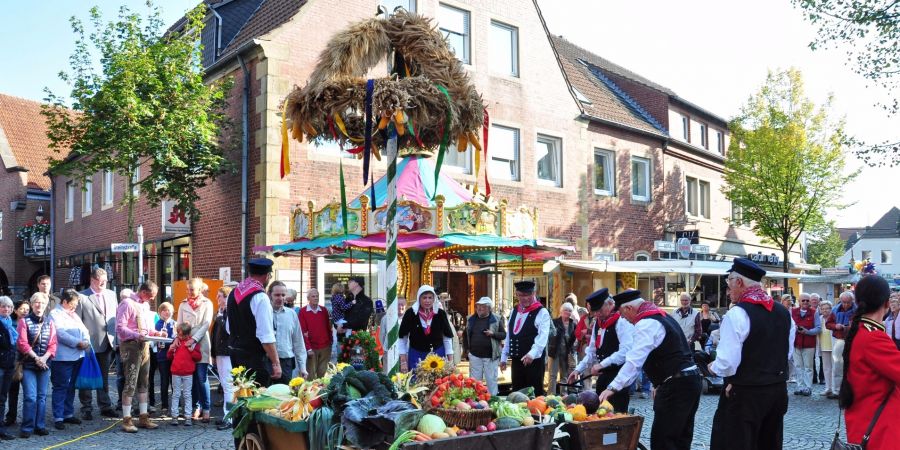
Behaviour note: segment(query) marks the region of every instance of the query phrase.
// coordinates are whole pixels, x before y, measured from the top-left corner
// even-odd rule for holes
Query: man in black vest
[[[505,344],[501,354],[500,365],[501,371],[505,371],[507,366],[507,359],[512,358],[511,366],[512,390],[519,390],[530,386],[534,388],[535,396],[544,395],[545,351],[548,341],[552,319],[548,311],[537,300],[535,293],[535,283],[531,281],[521,281],[514,284],[518,305],[513,310],[510,316]]]
[[[628,290],[614,296],[614,302],[622,317],[636,326],[632,346],[627,352],[625,362],[618,374],[600,395],[601,402],[621,391],[627,390],[643,369],[654,386],[654,418],[651,430],[651,450],[690,450],[693,437],[694,418],[699,405],[702,386],[699,371],[693,360],[693,354],[678,323],[655,305],[642,299],[640,291]]]
[[[337,331],[337,335],[343,335],[347,329],[355,331],[366,331],[374,309],[372,301],[364,292],[364,286],[365,280],[361,277],[351,277],[348,282],[348,287],[350,291],[348,298],[352,303],[351,307],[345,314],[344,318],[346,322],[342,326],[338,326]]]
[[[720,329],[720,338],[715,360],[709,366],[710,372],[725,377],[725,383],[714,418],[711,440],[711,449],[781,449],[783,441],[783,419],[788,407],[788,400],[786,383],[789,375],[788,366],[795,335],[795,325],[787,309],[768,295],[759,284],[766,272],[748,259],[736,258],[726,281],[733,301],[738,303],[724,316]]]
[[[276,348],[272,305],[266,293],[266,287],[271,277],[273,261],[267,258],[258,258],[249,260],[249,277],[241,282],[230,294],[227,300],[226,315],[226,329],[229,334],[229,350],[233,368],[243,366],[256,374],[255,380],[262,386],[270,386],[271,378],[280,379],[282,371]],[[271,373],[267,368],[267,364],[271,365]]]
[[[585,351],[585,356],[569,377],[568,382],[573,383],[581,373],[588,371],[597,377],[596,389],[599,395],[615,379],[626,359],[627,350],[632,346],[634,326],[626,320],[621,320],[618,312],[612,313],[615,306],[613,299],[609,295],[607,287],[590,294],[586,299],[596,319],[591,331],[591,337]],[[608,399],[617,412],[627,412],[630,401],[629,389],[622,389]]]

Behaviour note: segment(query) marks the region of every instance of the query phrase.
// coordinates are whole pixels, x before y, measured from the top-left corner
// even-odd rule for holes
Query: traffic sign
[[[139,251],[139,243],[111,243],[111,252],[132,253]]]

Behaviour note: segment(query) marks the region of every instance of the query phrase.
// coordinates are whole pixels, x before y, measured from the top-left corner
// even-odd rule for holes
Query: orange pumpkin
[[[527,402],[527,407],[532,414],[542,414],[547,408],[546,403],[541,399],[534,399]]]

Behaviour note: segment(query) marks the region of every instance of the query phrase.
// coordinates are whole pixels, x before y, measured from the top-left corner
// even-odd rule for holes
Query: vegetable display
[[[432,396],[430,400],[432,407],[455,408],[464,410],[469,409],[483,409],[488,407],[487,402],[491,397],[487,388],[481,381],[471,378],[462,376],[461,373],[440,378],[436,380],[437,388]]]

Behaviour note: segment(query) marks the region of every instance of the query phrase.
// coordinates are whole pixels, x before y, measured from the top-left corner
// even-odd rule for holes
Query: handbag
[[[85,356],[79,369],[76,379],[75,388],[81,390],[97,390],[103,388],[103,381],[102,374],[98,360],[92,347],[91,347]]]
[[[844,413],[843,409],[839,409],[839,418],[837,428],[834,439],[832,443],[831,450],[865,450],[871,434],[877,421],[890,398],[891,394],[890,391],[876,411],[860,444],[852,444],[841,441],[839,436],[840,430],[841,417]]]
[[[12,382],[16,383],[21,381],[24,375],[24,367],[26,355],[22,354],[16,361],[12,377]],[[44,324],[42,322],[41,328],[39,329],[30,345],[33,349],[41,335],[43,328]]]

